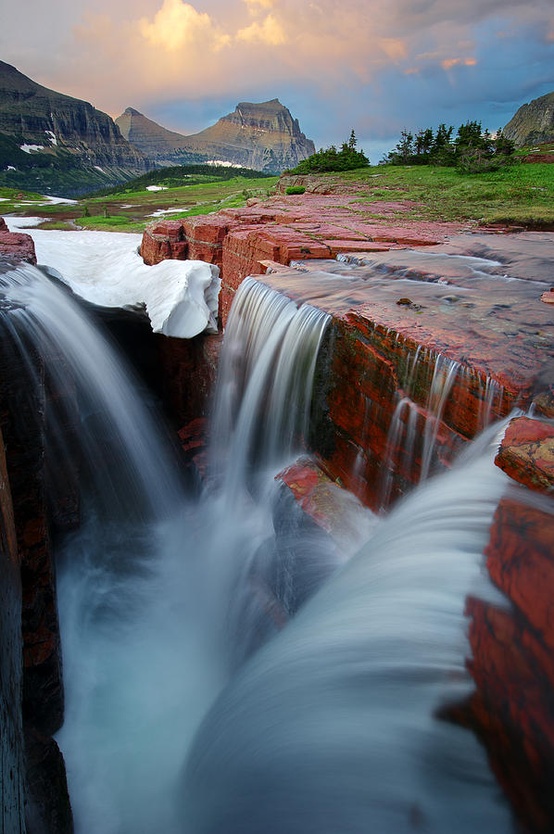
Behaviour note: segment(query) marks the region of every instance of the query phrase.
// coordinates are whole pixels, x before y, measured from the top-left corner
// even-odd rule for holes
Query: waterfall
[[[379,524],[371,540],[299,612],[286,628],[251,659],[217,700],[198,733],[186,766],[182,812],[186,821],[183,831],[199,834],[329,834],[370,831],[400,834],[416,831],[463,834],[475,831],[502,834],[510,830],[509,814],[488,771],[484,753],[471,733],[436,717],[440,709],[463,698],[472,689],[465,665],[467,650],[463,610],[467,594],[495,597],[482,574],[482,552],[493,513],[506,484],[505,476],[491,465],[498,437],[490,439],[474,450],[474,456],[419,488]]]
[[[505,834],[511,825],[478,744],[470,732],[439,719],[436,714],[471,691],[464,661],[468,652],[463,611],[467,595],[492,595],[482,571],[482,553],[491,519],[507,479],[492,463],[498,433],[483,438],[451,472],[431,478],[363,534],[370,540],[351,559],[348,545],[332,546],[324,536],[293,525],[284,558],[274,522],[275,472],[302,448],[310,417],[312,378],[327,318],[309,305],[297,306],[256,281],[246,281],[238,292],[225,340],[211,433],[214,474],[200,498],[185,495],[174,456],[110,348],[68,295],[34,267],[20,267],[2,277],[3,317],[16,345],[27,343],[63,361],[57,383],[75,385],[84,474],[81,529],[64,536],[58,547],[59,600],[67,700],[66,719],[58,739],[66,761],[77,834],[352,834],[368,830],[394,834],[414,831]],[[290,589],[308,573],[312,578],[303,595]],[[309,597],[300,607],[290,600]]]
[[[288,460],[295,447],[299,449],[309,430],[312,385],[319,346],[330,316],[307,304],[298,307],[285,296],[251,278],[247,278],[238,289],[227,328],[214,410],[213,429],[215,468],[219,468],[220,459],[224,459],[227,476],[226,495],[235,496],[246,476],[246,469],[254,460],[257,469]]]

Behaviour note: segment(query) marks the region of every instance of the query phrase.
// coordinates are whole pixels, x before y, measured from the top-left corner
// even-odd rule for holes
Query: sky
[[[395,0],[142,0],[23,0],[0,0],[0,58],[42,85],[85,100],[115,118],[130,106],[167,128],[186,134],[208,127],[243,101],[259,102],[277,98],[288,108],[318,149],[347,141],[352,130],[374,165],[397,143],[401,131],[478,121],[492,132],[506,124],[521,105],[554,90],[554,0]]]

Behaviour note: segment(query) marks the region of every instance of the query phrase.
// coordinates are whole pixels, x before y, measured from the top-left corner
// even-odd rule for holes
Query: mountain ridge
[[[504,135],[519,147],[546,143],[554,141],[554,91],[549,93],[521,106],[503,130]]]
[[[0,61],[0,184],[47,193],[59,193],[61,187],[65,196],[72,196],[140,175],[151,169],[152,163],[122,136],[113,119],[87,102],[47,88],[30,79],[10,64]]]
[[[302,160],[315,153],[315,145],[300,129],[299,123],[279,99],[275,98],[262,103],[240,102],[233,112],[222,117],[214,124],[195,134],[187,135],[168,130],[130,106],[115,121],[124,136],[142,152],[160,164],[180,164],[181,159],[193,161],[218,161],[262,171],[268,173],[280,173],[288,168],[294,167]]]

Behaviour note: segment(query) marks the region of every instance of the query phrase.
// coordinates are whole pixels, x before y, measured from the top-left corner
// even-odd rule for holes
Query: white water
[[[43,321],[72,357],[72,373],[99,398],[97,408],[118,414],[101,424],[114,424],[134,488],[148,496],[129,520],[118,501],[113,515],[94,506],[95,490],[83,497],[89,512],[80,531],[67,537],[59,555],[59,591],[67,701],[66,721],[58,739],[66,759],[77,834],[356,834],[367,831],[392,834],[414,831],[506,834],[510,821],[472,734],[433,717],[438,708],[470,690],[464,663],[468,652],[463,613],[466,595],[492,593],[482,571],[482,550],[495,506],[505,486],[505,477],[492,463],[495,441],[490,439],[452,473],[430,480],[377,526],[369,543],[342,568],[348,548],[341,555],[297,527],[287,545],[287,558],[281,563],[264,479],[251,477],[260,475],[256,456],[265,443],[262,418],[251,420],[251,408],[261,405],[279,366],[277,345],[268,353],[269,334],[303,331],[304,315],[270,295],[263,302],[255,288],[241,300],[255,308],[238,337],[230,339],[230,368],[223,368],[221,403],[236,403],[218,410],[217,432],[241,478],[225,473],[199,503],[182,494],[172,459],[155,440],[156,432],[118,372],[104,373],[115,361],[104,344],[93,354],[87,322],[63,307],[59,324],[47,290],[33,268],[24,268],[32,287],[18,280],[7,292],[11,318]],[[284,628],[272,616],[276,606],[286,616],[296,613],[289,591],[308,574],[317,577],[308,584],[312,597]],[[267,462],[295,449],[294,437],[303,432],[303,416],[288,427],[280,449],[275,449],[275,431],[262,458]],[[283,407],[282,392],[305,389],[305,385],[276,384],[270,411]],[[267,330],[252,331],[252,321],[261,317]],[[93,460],[104,452],[91,447],[84,453]]]
[[[440,706],[461,698],[472,688],[463,662],[468,652],[463,611],[467,593],[482,596],[492,593],[483,575],[481,555],[494,509],[505,486],[504,476],[492,464],[493,442],[488,448],[455,470],[428,482],[380,523],[370,542],[306,604],[280,635],[258,652],[227,688],[205,720],[188,759],[182,808],[186,832],[233,834],[328,834],[373,831],[383,834],[402,834],[414,831],[506,834],[510,829],[509,817],[486,765],[484,753],[470,733],[433,717]]]

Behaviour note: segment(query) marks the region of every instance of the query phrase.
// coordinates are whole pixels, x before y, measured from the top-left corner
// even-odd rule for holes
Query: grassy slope
[[[343,181],[358,193],[361,201],[367,203],[369,210],[375,202],[375,216],[380,217],[379,201],[412,201],[409,213],[402,212],[402,220],[471,220],[481,224],[504,223],[539,229],[554,228],[554,165],[545,163],[516,164],[487,174],[462,174],[453,169],[424,166],[403,167],[395,166],[376,166],[340,174],[318,175],[318,180],[326,176]],[[0,214],[13,213],[48,217],[48,227],[140,231],[150,222],[155,211],[171,208],[176,210],[163,216],[170,218],[209,213],[223,208],[243,205],[249,197],[265,198],[273,192],[277,178],[233,176],[229,179],[218,179],[207,174],[184,175],[179,185],[174,178],[164,191],[150,191],[130,183],[111,193],[101,196],[84,198],[74,205],[42,205],[39,195],[21,195],[13,190],[0,188]]]
[[[411,217],[415,220],[472,220],[482,224],[503,223],[527,226],[531,228],[554,228],[554,165],[543,163],[517,164],[492,172],[480,174],[462,174],[454,169],[425,166],[402,167],[398,166],[383,166],[341,175],[345,180],[360,183],[360,197],[366,202],[406,200],[415,202],[409,215],[403,214],[404,219]]]

